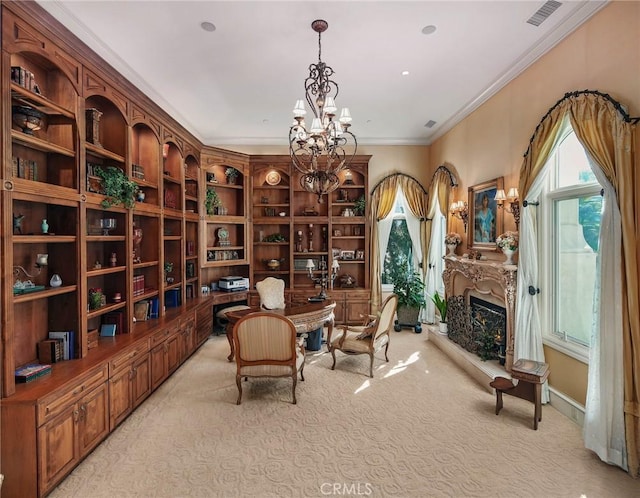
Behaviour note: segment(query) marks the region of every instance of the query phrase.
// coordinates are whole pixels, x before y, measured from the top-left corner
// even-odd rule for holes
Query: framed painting
[[[495,196],[498,189],[503,189],[504,181],[504,177],[500,177],[493,180],[469,187],[468,192],[469,222],[468,247],[474,250],[484,250],[497,251],[496,240],[497,236],[503,232],[503,209],[499,209],[495,200]]]

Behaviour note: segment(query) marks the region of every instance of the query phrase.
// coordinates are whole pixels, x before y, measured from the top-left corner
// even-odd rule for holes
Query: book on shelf
[[[138,302],[134,306],[134,317],[136,321],[146,321],[149,316],[149,300],[143,300]]]
[[[100,336],[103,337],[114,337],[116,334],[116,324],[102,324],[101,327],[100,332]]]
[[[38,378],[51,372],[51,365],[45,364],[29,364],[24,366],[20,367],[15,370],[15,381],[18,383],[25,383],[30,382]]]
[[[103,315],[102,322],[104,324],[112,324],[116,326],[115,333],[118,334],[122,334],[124,331],[124,313],[121,311],[113,311]]]
[[[148,313],[149,318],[153,319],[154,318],[159,318],[159,299],[158,297],[154,297],[149,300],[149,315]]]
[[[52,364],[64,360],[63,339],[48,339],[39,342],[37,345],[37,353],[39,361],[46,364]]]
[[[50,339],[62,339],[63,343],[63,360],[75,359],[75,331],[52,331],[48,333]]]

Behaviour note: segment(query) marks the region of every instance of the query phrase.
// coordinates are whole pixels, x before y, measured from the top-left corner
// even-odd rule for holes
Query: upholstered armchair
[[[366,354],[370,355],[370,369],[369,376],[373,378],[373,371],[374,355],[384,347],[385,349],[385,358],[388,363],[388,351],[390,338],[389,333],[392,329],[396,312],[398,299],[397,295],[393,294],[386,299],[382,305],[379,315],[375,317],[371,317],[368,324],[361,326],[342,326],[339,335],[331,340],[330,349],[333,359],[332,370],[335,370],[336,360],[336,351],[340,351],[345,354],[351,355]]]
[[[261,308],[268,310],[277,309],[285,309],[285,299],[284,294],[285,284],[284,280],[272,277],[268,277],[263,280],[256,283],[256,289],[259,295]]]
[[[282,315],[266,312],[260,312],[245,315],[234,325],[233,336],[237,368],[236,381],[239,393],[236,404],[241,404],[242,394],[242,377],[291,377],[293,383],[292,388],[293,404],[296,404],[296,395],[297,375],[300,371],[301,380],[305,381],[303,373],[305,358],[305,352],[302,343],[297,340],[295,326],[291,320]]]

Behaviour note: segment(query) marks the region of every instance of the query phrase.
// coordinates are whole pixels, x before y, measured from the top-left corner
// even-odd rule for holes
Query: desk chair
[[[233,337],[237,367],[236,380],[239,393],[236,404],[241,404],[242,394],[242,377],[291,377],[293,383],[292,388],[293,404],[297,404],[296,395],[297,375],[300,371],[301,378],[304,382],[303,374],[305,357],[304,347],[297,339],[295,326],[290,319],[282,315],[266,312],[259,312],[246,315],[235,324],[233,331]]]
[[[268,277],[263,280],[256,283],[256,289],[258,292],[260,299],[260,307],[266,310],[281,309],[285,309],[285,299],[284,294],[285,284],[284,280],[272,277]]]

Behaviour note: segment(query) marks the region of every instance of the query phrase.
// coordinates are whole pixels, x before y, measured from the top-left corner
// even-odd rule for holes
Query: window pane
[[[381,277],[382,284],[389,284],[393,283],[393,276],[406,273],[412,271],[412,264],[413,260],[411,239],[409,233],[406,220],[403,218],[394,220],[391,229],[387,249],[385,256],[383,273]]]
[[[555,286],[555,313],[554,328],[556,332],[570,341],[589,346],[593,314],[593,298],[596,275],[596,261],[601,217],[602,199],[599,195],[554,201],[554,223],[557,231],[554,238],[555,268],[554,274]]]
[[[574,133],[570,133],[558,147],[558,163],[556,181],[557,188],[581,184],[586,184],[596,182],[596,178],[590,168],[587,156],[583,147]]]

